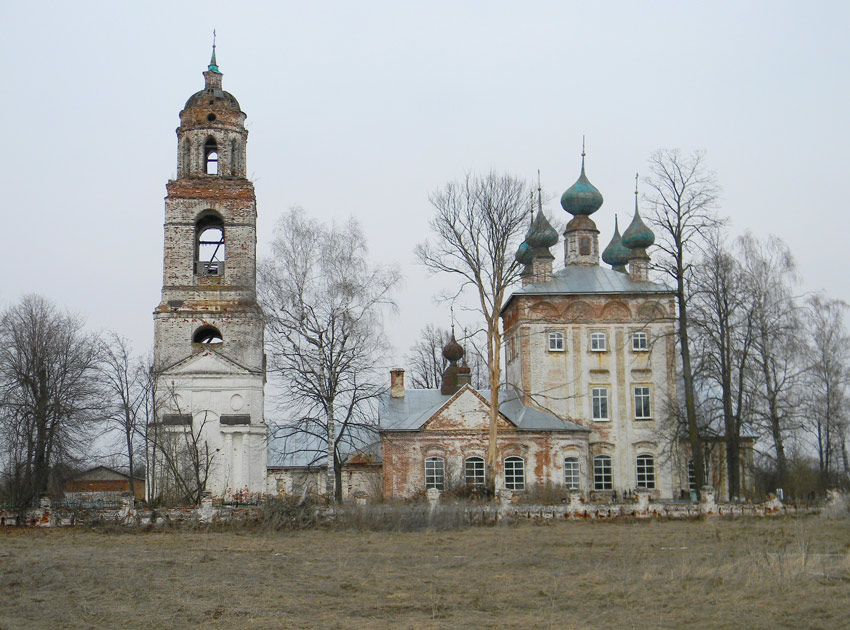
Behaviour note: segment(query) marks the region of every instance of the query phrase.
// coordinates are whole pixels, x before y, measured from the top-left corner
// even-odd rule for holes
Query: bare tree
[[[848,370],[847,358],[850,354],[850,340],[844,320],[848,310],[846,302],[817,295],[809,297],[806,315],[808,374],[805,406],[815,439],[819,459],[820,489],[825,490],[831,481],[831,475],[836,465],[835,458],[845,439],[847,419],[846,406],[847,402]],[[850,471],[843,457],[846,475]]]
[[[382,375],[376,373],[376,364],[388,348],[382,329],[381,313],[384,306],[394,306],[391,295],[400,278],[397,268],[373,267],[368,261],[365,239],[356,221],[351,219],[343,226],[326,226],[306,217],[302,209],[295,208],[284,214],[278,222],[271,257],[259,266],[259,297],[265,313],[269,371],[279,377],[282,387],[281,404],[292,417],[277,428],[277,435],[309,455],[314,462],[324,452],[328,471],[326,485],[327,496],[342,500],[341,476],[344,450],[375,426],[375,414],[370,406],[385,389]]]
[[[130,477],[130,491],[135,494],[134,475],[137,463],[136,455],[147,422],[146,405],[148,376],[144,363],[138,358],[133,356],[129,341],[113,331],[108,334],[104,344],[103,359],[100,367],[101,377],[107,393],[106,420],[110,429],[117,430],[121,435]]]
[[[701,446],[691,354],[690,323],[688,314],[689,286],[693,259],[707,233],[719,223],[714,211],[719,191],[715,176],[704,164],[704,153],[699,151],[683,156],[678,149],[668,150],[661,149],[652,154],[649,159],[650,174],[645,180],[651,189],[647,197],[650,204],[650,219],[658,237],[655,245],[663,254],[656,257],[655,266],[671,279],[675,286],[678,315],[678,339],[682,365],[682,375],[685,392],[685,413],[692,456],[694,460],[698,492],[705,482],[705,464]]]
[[[411,347],[405,358],[410,372],[411,383],[414,388],[435,389],[440,387],[443,373],[448,365],[448,361],[442,356],[442,350],[449,341],[452,334],[450,330],[441,328],[433,324],[428,324],[422,330],[419,339]],[[487,376],[487,369],[486,362],[478,348],[475,337],[465,331],[457,340],[465,349],[464,361],[470,369],[471,384],[474,388],[478,389],[486,386]]]
[[[99,345],[96,336],[85,332],[81,318],[60,311],[49,300],[37,295],[27,295],[0,315],[0,446],[4,459],[2,466],[7,499],[18,506],[25,506],[41,493],[47,491],[50,472],[53,466],[85,452],[94,423],[102,415],[101,389],[98,381]]]
[[[462,181],[449,183],[442,189],[431,194],[430,201],[437,212],[430,225],[436,239],[417,245],[416,254],[422,264],[433,271],[453,274],[461,279],[460,291],[469,288],[476,294],[480,311],[485,320],[487,359],[490,390],[488,469],[488,483],[494,484],[497,467],[496,437],[501,369],[500,363],[502,342],[500,314],[508,290],[519,278],[521,266],[512,255],[524,231],[527,214],[526,183],[514,177],[492,173],[484,176],[467,175]]]
[[[746,384],[754,337],[753,316],[753,304],[745,283],[742,269],[735,255],[727,249],[721,240],[722,236],[718,230],[708,244],[707,251],[697,268],[693,279],[692,302],[696,352],[700,375],[706,385],[705,389],[709,395],[709,406],[714,408],[722,421],[726,455],[729,498],[741,496],[741,483],[740,440],[751,402]]]
[[[750,372],[748,385],[754,396],[753,412],[769,435],[774,451],[778,484],[784,488],[788,477],[788,467],[785,445],[786,435],[797,428],[801,381],[804,374],[805,363],[801,358],[805,356],[800,313],[793,294],[793,287],[796,283],[796,266],[789,248],[781,239],[772,236],[762,243],[749,232],[738,239],[743,287],[752,305],[751,311],[753,368]]]

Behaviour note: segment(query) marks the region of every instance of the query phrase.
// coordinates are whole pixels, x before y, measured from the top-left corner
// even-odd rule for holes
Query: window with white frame
[[[473,456],[466,459],[464,465],[464,478],[466,484],[475,487],[483,487],[486,481],[485,474],[485,463],[482,457]]]
[[[606,332],[592,332],[590,335],[590,350],[594,352],[603,352],[607,350]]]
[[[564,340],[564,336],[563,332],[557,331],[550,331],[548,334],[548,348],[550,352],[563,352],[565,349]]]
[[[635,352],[643,352],[648,351],[649,347],[648,336],[648,332],[632,332],[632,350]]]
[[[579,461],[577,457],[567,457],[564,461],[564,479],[565,487],[569,489],[576,490],[580,490],[580,476]]]
[[[592,410],[592,420],[601,421],[609,420],[608,407],[608,389],[603,387],[603,388],[591,388]]]
[[[634,386],[634,403],[635,419],[640,420],[644,420],[651,419],[650,396],[650,387],[646,386]]]
[[[507,457],[504,462],[504,467],[505,487],[509,490],[524,490],[524,460],[519,457]]]
[[[639,455],[636,459],[636,470],[637,486],[648,489],[655,489],[655,479],[654,458],[650,455]]]
[[[594,490],[599,491],[607,491],[613,489],[612,467],[612,461],[610,456],[606,455],[598,455],[593,458],[594,486]]]
[[[425,489],[435,488],[441,491],[445,489],[445,460],[441,457],[428,457],[425,461]]]

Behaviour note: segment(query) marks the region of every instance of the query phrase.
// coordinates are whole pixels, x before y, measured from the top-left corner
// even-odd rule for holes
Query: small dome
[[[628,249],[644,249],[652,245],[655,239],[654,233],[643,222],[640,216],[636,198],[634,217],[630,225],[624,232],[622,236],[622,242]]]
[[[580,176],[576,182],[564,192],[561,198],[561,204],[564,210],[575,216],[582,215],[587,216],[597,211],[603,203],[603,197],[597,188],[590,183],[585,174],[584,155],[582,155],[582,164]]]
[[[525,241],[531,249],[536,249],[543,248],[547,249],[555,245],[558,241],[559,237],[557,232],[551,225],[546,218],[542,210],[540,208],[530,227],[526,237]]]
[[[615,215],[615,232],[610,242],[602,254],[602,260],[613,267],[623,266],[628,263],[630,252],[629,248],[624,245],[619,231],[617,218]]]
[[[442,351],[443,357],[451,363],[455,363],[463,357],[465,353],[463,348],[456,340],[453,331],[450,341],[445,346]]]
[[[531,263],[532,259],[533,250],[529,245],[527,241],[523,241],[520,245],[516,252],[515,257],[516,261],[524,265]]]

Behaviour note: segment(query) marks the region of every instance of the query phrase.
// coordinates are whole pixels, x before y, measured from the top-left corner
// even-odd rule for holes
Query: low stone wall
[[[636,491],[636,501],[629,503],[590,503],[585,501],[579,493],[570,493],[567,503],[556,505],[535,505],[518,503],[521,495],[505,491],[501,492],[495,504],[468,504],[465,508],[470,523],[493,522],[503,519],[526,519],[607,520],[623,518],[693,519],[715,517],[763,517],[802,514],[844,515],[847,511],[847,499],[838,490],[831,490],[823,506],[784,504],[772,494],[767,501],[758,504],[716,503],[713,489],[704,489],[700,503],[678,503],[650,502],[649,492]],[[73,526],[94,523],[111,523],[129,526],[163,526],[258,520],[261,515],[262,506],[216,506],[210,497],[205,497],[200,506],[157,510],[140,510],[135,507],[132,495],[123,495],[121,506],[116,508],[86,508],[53,507],[49,499],[43,499],[40,506],[26,511],[22,525],[37,527]],[[318,509],[317,516],[323,521],[330,521],[347,508],[329,507]],[[0,525],[12,526],[17,524],[18,512],[0,509]],[[440,493],[432,489],[425,494],[431,510],[435,511],[441,508]],[[355,509],[362,508],[364,502],[358,501]],[[383,505],[382,509],[392,511],[394,507]],[[451,504],[455,509],[461,505]]]

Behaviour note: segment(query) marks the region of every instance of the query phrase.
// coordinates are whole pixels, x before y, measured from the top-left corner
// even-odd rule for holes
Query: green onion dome
[[[579,178],[573,185],[564,192],[561,198],[561,204],[564,210],[575,216],[581,215],[586,216],[595,212],[600,208],[603,203],[603,197],[597,188],[590,183],[585,174],[585,161],[583,152],[581,171]]]
[[[636,196],[634,218],[629,226],[624,232],[622,236],[622,243],[630,249],[644,249],[650,246],[654,243],[655,237],[654,233],[643,222],[640,216]]]
[[[551,225],[546,218],[542,210],[543,209],[539,209],[537,214],[531,225],[527,234],[525,241],[532,250],[539,249],[548,249],[553,246],[558,242],[559,236],[557,232]]]
[[[615,232],[610,242],[602,254],[602,260],[613,267],[625,266],[628,263],[630,252],[629,248],[624,245],[618,227],[618,220],[615,214]]]
[[[515,255],[515,260],[520,263],[526,265],[531,263],[532,259],[533,249],[529,245],[527,241],[523,241],[520,245]]]

